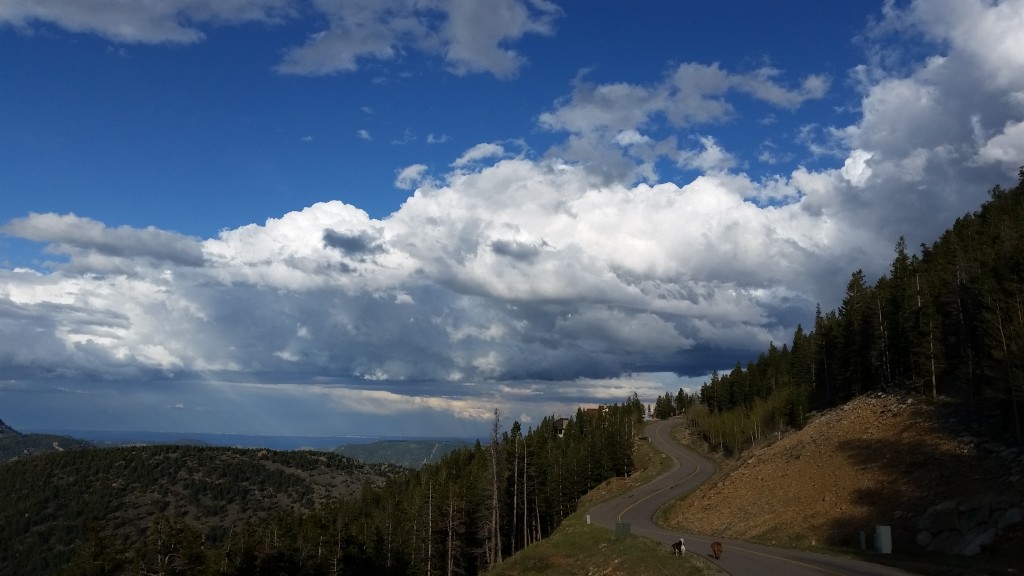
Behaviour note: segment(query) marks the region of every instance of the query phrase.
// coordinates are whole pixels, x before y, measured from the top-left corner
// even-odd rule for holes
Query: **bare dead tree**
[[[500,411],[495,408],[491,434],[490,453],[491,475],[491,492],[489,538],[490,542],[488,549],[489,564],[493,565],[502,562],[502,554],[500,524],[500,493],[499,470],[498,466],[500,454],[499,434],[500,430]]]

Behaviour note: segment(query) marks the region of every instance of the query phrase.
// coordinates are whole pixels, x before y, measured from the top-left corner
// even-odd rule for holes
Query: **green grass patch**
[[[723,574],[718,568],[698,554],[688,553],[682,557],[674,556],[668,547],[660,543],[634,535],[618,539],[613,530],[586,523],[586,511],[580,511],[567,518],[551,537],[528,547],[485,573],[489,576],[562,575],[612,576],[619,575],[642,576],[666,575],[705,576]]]

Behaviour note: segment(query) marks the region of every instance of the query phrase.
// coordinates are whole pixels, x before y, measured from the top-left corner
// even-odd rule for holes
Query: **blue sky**
[[[883,275],[900,234],[913,246],[932,240],[960,214],[978,208],[990,186],[1013,184],[1024,147],[1024,0],[915,2],[549,2],[545,0],[204,1],[2,0],[0,4],[0,384],[0,418],[21,428],[93,428],[288,434],[478,434],[496,409],[526,424],[585,405],[621,401],[635,390],[647,402],[667,390],[698,386],[710,371],[745,361],[810,321],[816,303],[834,308],[853,269]]]

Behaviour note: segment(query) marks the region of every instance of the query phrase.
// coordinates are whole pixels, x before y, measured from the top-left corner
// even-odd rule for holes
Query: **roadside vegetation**
[[[719,568],[698,554],[688,553],[681,558],[673,555],[668,547],[648,539],[633,535],[618,539],[613,530],[587,523],[587,511],[594,506],[612,499],[667,472],[671,462],[643,439],[636,443],[634,454],[636,471],[628,477],[617,477],[604,482],[581,499],[578,511],[569,516],[549,538],[528,547],[486,572],[486,576],[558,576],[562,575],[649,576],[669,574],[687,576],[706,576],[722,574]]]
[[[690,552],[681,557],[673,555],[668,547],[648,539],[633,535],[617,539],[613,530],[585,523],[585,512],[581,511],[569,517],[551,537],[533,545],[485,573],[489,576],[558,576],[562,575],[583,576],[597,575],[616,576],[651,576],[668,574],[688,576],[716,575],[724,573],[700,555]]]

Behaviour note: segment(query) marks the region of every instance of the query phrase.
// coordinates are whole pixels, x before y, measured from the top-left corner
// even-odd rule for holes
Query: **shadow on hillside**
[[[955,449],[956,444],[944,433],[935,431],[935,438],[922,437],[878,440],[868,438],[844,441],[837,446],[839,452],[865,473],[865,482],[881,473],[884,481],[859,489],[853,498],[859,510],[840,512],[829,526],[829,544],[853,548],[860,548],[860,531],[864,532],[868,550],[873,547],[873,536],[877,525],[891,526],[894,549],[902,551],[918,550],[915,540],[917,521],[928,508],[953,498],[978,494],[994,489],[997,476],[990,460],[979,458],[974,450]]]

